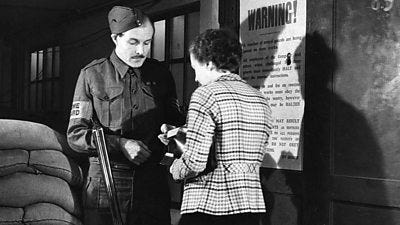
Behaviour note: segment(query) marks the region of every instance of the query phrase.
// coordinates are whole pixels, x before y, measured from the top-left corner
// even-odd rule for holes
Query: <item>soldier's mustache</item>
[[[135,55],[137,56],[133,56],[130,58],[136,59],[145,58],[145,56],[143,55]]]

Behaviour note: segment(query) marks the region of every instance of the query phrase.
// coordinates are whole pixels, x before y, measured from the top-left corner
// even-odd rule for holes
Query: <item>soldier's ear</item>
[[[111,38],[115,45],[117,44],[117,34],[111,34]]]

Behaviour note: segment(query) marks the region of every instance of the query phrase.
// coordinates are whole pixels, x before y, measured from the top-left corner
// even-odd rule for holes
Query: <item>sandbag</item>
[[[38,203],[36,204],[30,205],[24,208],[0,207],[0,225],[20,225],[24,224],[35,225],[82,225],[81,221],[77,218],[73,216],[60,207],[56,205],[48,203]]]
[[[23,224],[22,220],[24,213],[24,212],[23,208],[18,208],[4,207],[0,207],[0,225],[18,225]]]
[[[25,208],[25,214],[23,220],[24,223],[28,225],[82,225],[81,221],[67,212],[62,208],[56,205],[47,203],[38,203]]]
[[[65,135],[63,135],[45,125],[37,123],[25,121],[17,120],[0,119],[0,149],[24,149],[29,150],[48,149],[57,150],[63,152],[68,155],[72,157],[79,157],[79,154],[73,151],[69,146],[66,139]]]
[[[71,214],[78,217],[81,215],[81,211],[80,202],[77,196],[79,196],[64,180],[55,177],[42,174],[37,175],[28,173],[20,173],[19,172],[8,176],[0,177],[0,206],[23,207],[36,203],[41,202],[51,203],[59,206]]]
[[[61,152],[54,150],[40,150],[28,151],[20,149],[15,149],[11,150],[4,150],[0,151],[0,177],[12,174],[18,172],[42,173],[60,178],[66,181],[72,186],[77,187],[81,187],[83,183],[83,177],[81,168],[72,160],[66,156]]]
[[[16,150],[4,150],[0,151],[0,177],[8,175],[17,172],[28,172],[33,173],[35,172],[33,168],[28,167],[29,153],[28,151],[19,149],[14,149]]]
[[[34,151],[30,152],[30,156],[29,163],[30,166],[45,174],[57,177],[62,179],[69,183],[72,186],[81,187],[83,183],[83,176],[81,168],[73,161],[60,152],[52,150],[43,150],[39,151]]]

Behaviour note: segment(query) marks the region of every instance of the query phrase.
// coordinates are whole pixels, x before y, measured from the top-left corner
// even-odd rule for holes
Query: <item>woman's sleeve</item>
[[[211,91],[204,87],[200,87],[193,94],[189,105],[187,123],[186,148],[180,159],[175,160],[170,169],[171,174],[173,175],[174,179],[179,180],[192,177],[203,171],[206,167],[209,152],[212,144],[216,126],[216,119],[218,112],[218,108],[216,100]]]

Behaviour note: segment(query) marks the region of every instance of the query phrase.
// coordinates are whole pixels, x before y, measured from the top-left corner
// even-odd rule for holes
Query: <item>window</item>
[[[188,10],[186,12],[163,18],[155,21],[154,24],[155,31],[152,46],[151,57],[163,62],[168,66],[175,80],[178,98],[183,111],[186,112],[190,99],[191,95],[197,86],[195,79],[194,72],[190,64],[190,58],[187,51],[189,43],[195,36],[199,34],[199,10],[197,7],[196,9]],[[179,209],[182,197],[183,189],[183,185],[173,181],[172,177],[169,177],[169,184],[171,193],[172,207],[173,208]]]
[[[24,84],[25,94],[24,109],[27,111],[37,112],[50,111],[55,111],[60,110],[61,106],[60,77],[60,48],[57,46],[29,53],[27,57],[27,65],[26,76]]]
[[[190,42],[195,36],[199,34],[199,11],[193,11],[187,13],[162,19],[154,22],[155,31],[152,46],[151,56],[154,58],[167,64],[175,80],[178,98],[179,102],[185,112],[190,100],[190,96],[197,86],[195,79],[194,72],[190,65],[190,58],[187,52],[187,49]]]

